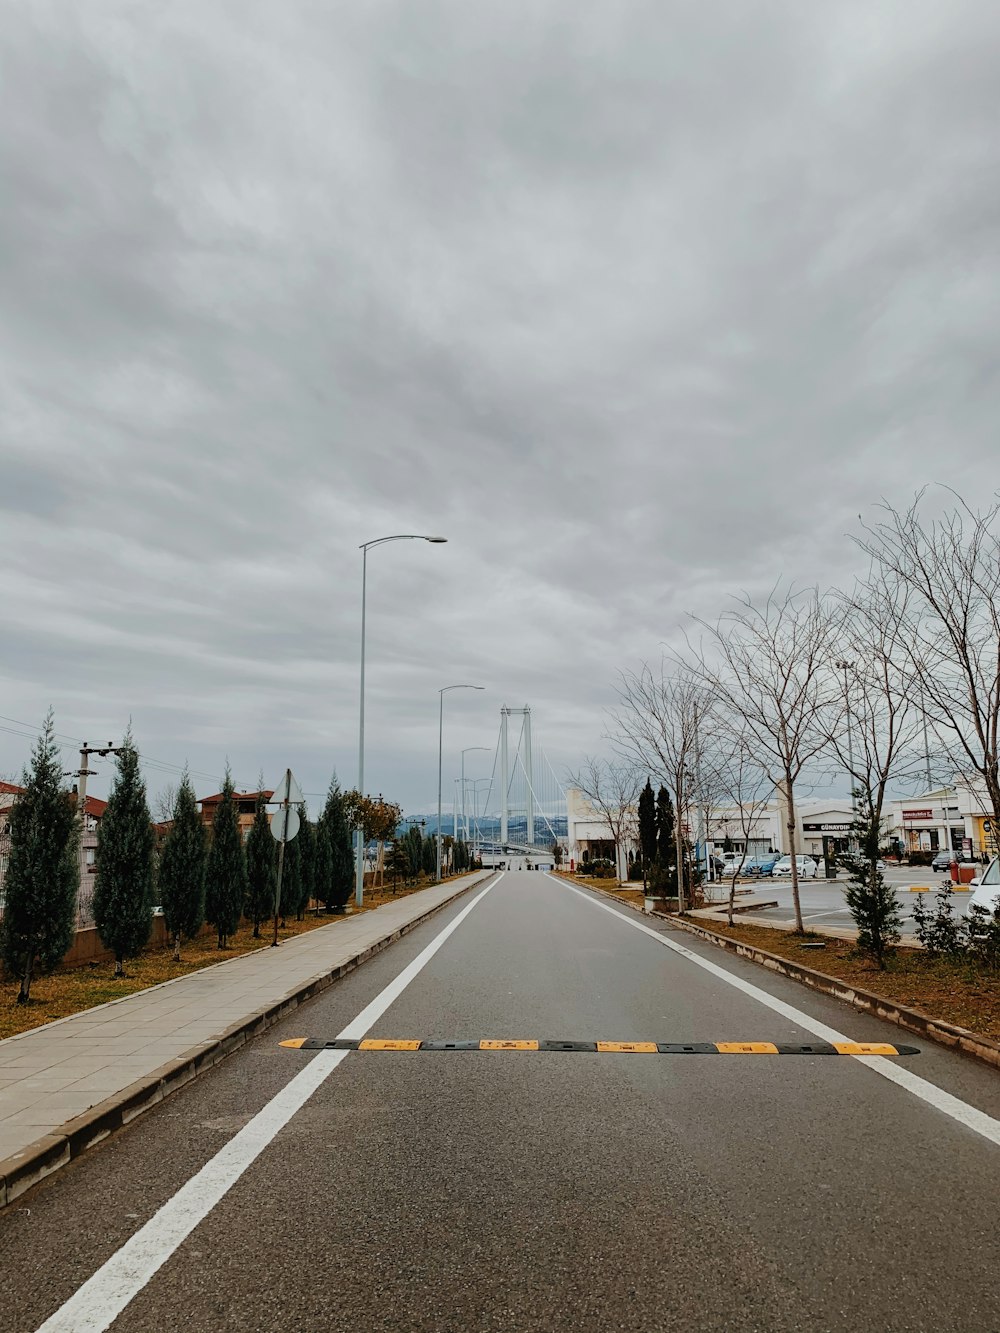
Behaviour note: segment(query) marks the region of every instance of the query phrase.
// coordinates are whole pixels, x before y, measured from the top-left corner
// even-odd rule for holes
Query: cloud
[[[449,708],[446,744],[452,770],[464,745],[494,745],[500,703],[533,705],[536,734],[560,771],[599,746],[617,669],[657,655],[691,610],[711,616],[737,588],[766,589],[780,575],[827,584],[848,579],[858,559],[846,535],[881,494],[903,502],[926,480],[944,480],[969,496],[989,490],[997,413],[998,101],[994,64],[1000,13],[978,3],[704,6],[680,4],[490,3],[72,5],[63,0],[9,17],[0,163],[11,199],[0,224],[5,299],[2,324],[5,712],[34,721],[51,702],[69,735],[119,734],[129,717],[147,755],[219,773],[228,755],[244,784],[291,762],[307,790],[322,791],[334,766],[346,784],[355,776],[361,542],[389,532],[444,532],[448,546],[401,543],[370,554],[368,772],[371,787],[426,809],[436,794],[437,689],[467,677],[490,688]],[[6,734],[4,769],[18,768],[28,747]]]

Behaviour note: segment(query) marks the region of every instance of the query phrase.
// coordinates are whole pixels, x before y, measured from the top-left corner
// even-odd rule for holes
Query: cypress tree
[[[206,919],[218,930],[218,949],[225,949],[229,937],[235,933],[238,928],[246,895],[246,869],[244,851],[240,835],[232,778],[227,768],[221,799],[216,808],[213,820],[212,837],[206,871]]]
[[[394,842],[388,853],[386,865],[392,876],[393,893],[395,893],[401,878],[405,884],[411,872],[410,861],[405,839],[401,839]]]
[[[297,914],[298,919],[303,919],[310,902],[315,896],[315,826],[309,821],[307,809],[303,802],[300,812],[300,829],[297,840],[299,845],[300,891]]]
[[[433,877],[436,873],[437,863],[437,856],[436,841],[434,835],[427,835],[423,840],[422,846],[421,867],[425,873]]]
[[[21,979],[17,1003],[28,1003],[34,972],[51,970],[60,962],[74,940],[79,882],[78,851],[78,824],[69,794],[61,788],[62,763],[54,735],[53,717],[50,710],[32,755],[31,768],[22,775],[23,794],[18,795],[11,811],[9,823],[10,847],[5,883],[5,909],[0,924],[0,953],[8,973]]]
[[[313,848],[313,880],[314,896],[325,908],[330,897],[333,869],[332,852],[328,827],[322,811],[315,825]]]
[[[854,853],[842,855],[841,859],[851,874],[845,889],[845,901],[858,929],[858,948],[871,954],[880,969],[885,970],[885,953],[900,940],[903,915],[894,885],[886,884],[878,867],[880,836],[879,822],[874,813],[870,793],[862,790],[855,792],[858,808],[853,828],[858,850]]]
[[[273,914],[276,883],[278,845],[271,833],[263,794],[259,792],[255,812],[255,817],[246,845],[247,891],[244,913],[253,924],[253,938],[260,938],[261,923]]]
[[[281,879],[280,904],[281,924],[285,925],[289,918],[295,919],[299,912],[302,890],[300,833],[285,843]]]
[[[413,823],[406,834],[407,842],[407,848],[410,862],[411,874],[415,877],[419,875],[423,865],[423,835],[419,825]]]
[[[655,811],[656,843],[655,870],[654,881],[658,886],[666,886],[669,897],[676,893],[676,849],[674,811],[668,790],[662,785],[657,793]]]
[[[173,810],[173,821],[162,851],[158,878],[159,902],[163,911],[168,935],[173,939],[174,959],[180,960],[180,942],[182,934],[190,939],[197,935],[204,921],[205,905],[205,868],[207,851],[205,829],[197,808],[196,797],[186,771],[177,792]]]
[[[139,757],[129,731],[116,757],[117,772],[105,812],[98,826],[97,843],[97,868],[93,902],[94,919],[102,941],[115,954],[115,977],[124,976],[124,959],[136,956],[148,942],[152,926],[154,837],[145,786],[139,774]]]
[[[656,808],[654,795],[650,780],[648,778],[638,800],[638,827],[643,883],[646,884],[647,877],[656,858],[657,846]]]
[[[341,914],[349,899],[354,881],[354,861],[351,836],[340,788],[335,774],[329,788],[322,816],[330,851],[330,874],[325,891],[325,904],[328,910]]]

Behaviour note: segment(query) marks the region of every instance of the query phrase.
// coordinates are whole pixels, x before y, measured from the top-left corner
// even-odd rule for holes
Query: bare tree
[[[907,511],[901,513],[886,503],[880,507],[886,518],[872,526],[863,525],[864,536],[854,539],[871,558],[875,569],[887,580],[895,580],[910,592],[905,641],[909,667],[935,734],[950,764],[969,781],[978,778],[984,784],[995,827],[1000,826],[1000,535],[997,530],[1000,506],[996,501],[986,511],[975,511],[957,495],[955,508],[936,519],[925,520],[920,513],[926,491],[920,491]]]
[[[718,783],[734,813],[733,818],[742,840],[742,852],[725,871],[725,878],[729,880],[728,895],[728,925],[734,925],[735,886],[747,863],[749,842],[774,791],[774,782],[757,757],[752,736],[748,732],[736,730],[727,737],[721,733],[724,739],[718,750],[715,761],[715,769]],[[725,823],[727,832],[731,821],[727,816]]]
[[[636,835],[638,797],[644,780],[631,765],[602,760],[586,756],[581,771],[569,775],[569,783],[581,793],[599,815],[606,826],[615,851],[616,874],[621,882],[623,855],[629,839]]]
[[[694,789],[699,785],[695,779],[699,726],[704,727],[710,712],[708,696],[702,684],[684,664],[662,660],[657,674],[646,663],[638,673],[621,673],[618,690],[619,704],[610,714],[613,725],[611,739],[620,753],[636,766],[656,774],[670,792],[676,813],[677,827],[676,839],[678,910],[684,912],[687,867],[685,853],[684,825]]]
[[[923,719],[915,703],[908,661],[912,591],[891,572],[873,572],[866,581],[860,581],[851,593],[838,593],[839,614],[833,619],[832,634],[838,655],[831,664],[841,676],[841,688],[831,706],[827,725],[831,750],[852,783],[852,806],[857,804],[855,793],[861,794],[863,807],[880,831],[888,788],[914,778],[919,760],[915,747]]]
[[[159,791],[153,800],[153,818],[160,823],[170,823],[173,819],[179,789],[177,785],[168,784]]]
[[[705,686],[722,712],[736,719],[762,761],[770,766],[785,809],[796,932],[803,933],[796,852],[795,785],[805,768],[821,754],[829,742],[828,729],[823,725],[836,691],[836,680],[829,668],[831,657],[829,615],[816,590],[798,593],[790,588],[783,592],[776,587],[760,608],[747,596],[740,599],[739,608],[722,616],[714,625],[694,617],[707,633],[714,654],[698,653],[698,669]]]

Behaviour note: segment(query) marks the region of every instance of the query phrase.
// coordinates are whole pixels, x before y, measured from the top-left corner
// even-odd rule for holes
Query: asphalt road
[[[69,1303],[87,1279],[91,1312],[122,1303],[114,1333],[162,1330],[322,1331],[655,1330],[986,1330],[999,1328],[1000,1079],[989,1070],[934,1047],[889,1063],[838,1056],[649,1055],[499,1051],[309,1053],[278,1047],[282,1037],[337,1037],[365,1008],[390,1004],[372,1025],[362,1018],[348,1034],[387,1038],[522,1038],[810,1042],[827,1026],[858,1041],[913,1042],[905,1034],[659,924],[539,874],[507,874],[479,900],[467,895],[115,1138],[32,1192],[0,1218],[0,1330],[107,1328]],[[291,1098],[299,1073],[317,1086],[275,1133],[260,1131],[259,1153],[186,1237],[171,1211],[273,1113],[274,1097]],[[146,1281],[138,1261],[114,1259],[124,1244],[161,1247],[162,1264]],[[397,978],[472,902],[476,905],[407,985]]]

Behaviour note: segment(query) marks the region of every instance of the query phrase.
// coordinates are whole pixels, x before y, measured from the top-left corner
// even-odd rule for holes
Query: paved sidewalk
[[[477,872],[289,939],[277,949],[264,948],[0,1041],[0,1207],[245,1043],[297,1003],[320,990],[473,885],[490,880],[494,872]]]

